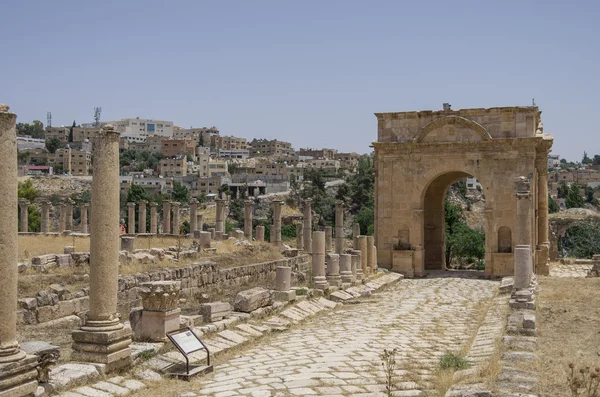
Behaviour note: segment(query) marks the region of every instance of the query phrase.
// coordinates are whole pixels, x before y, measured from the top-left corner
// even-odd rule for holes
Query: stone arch
[[[507,226],[502,226],[498,228],[498,253],[512,253],[512,233],[511,229]]]
[[[470,129],[474,132],[484,141],[489,141],[493,139],[485,128],[480,124],[474,121],[458,116],[448,116],[436,119],[430,122],[419,131],[413,140],[417,143],[421,143],[429,133],[442,127],[448,125],[454,125]]]

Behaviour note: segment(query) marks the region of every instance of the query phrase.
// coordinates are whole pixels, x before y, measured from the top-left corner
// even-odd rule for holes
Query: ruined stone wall
[[[228,268],[222,268],[217,264],[210,262],[196,263],[185,267],[165,269],[154,272],[123,276],[119,276],[118,289],[118,310],[122,318],[127,318],[131,308],[141,306],[140,283],[149,281],[172,280],[181,281],[181,296],[186,299],[186,307],[198,306],[195,296],[199,294],[205,294],[208,301],[218,298],[231,298],[240,290],[257,286],[274,287],[275,274],[277,266],[290,266],[296,274],[306,272],[309,268],[308,255],[298,255],[300,256],[261,263]],[[18,324],[35,324],[58,319],[71,315],[84,316],[89,309],[89,287],[76,292],[71,292],[63,288],[55,288],[39,291],[36,297],[21,298],[18,302]]]

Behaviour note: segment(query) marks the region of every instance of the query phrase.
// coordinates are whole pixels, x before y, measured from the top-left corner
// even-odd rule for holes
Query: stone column
[[[161,203],[163,203],[163,215],[162,213],[163,219],[162,217],[163,225],[163,233],[166,234],[170,234],[171,232],[171,203],[169,200],[165,200]]]
[[[515,263],[514,282],[514,288],[518,290],[521,289],[529,288],[531,284],[532,274],[532,261],[531,250],[530,246],[526,245],[517,245],[515,248],[514,259]]]
[[[352,267],[353,273],[356,279],[356,280],[361,281],[364,279],[364,274],[362,268],[362,252],[359,250],[351,250],[350,253],[352,257]]]
[[[60,205],[59,229],[59,233],[63,233],[66,229],[66,205],[63,201]]]
[[[520,177],[516,182],[517,198],[516,217],[517,221],[516,240],[516,245],[529,245],[531,248],[532,223],[531,219],[532,199],[530,189],[530,181],[525,177]]]
[[[88,210],[89,204],[85,203],[82,203],[80,207],[81,216],[80,217],[80,225],[81,233],[87,234],[88,232]]]
[[[28,210],[29,202],[25,200],[19,200],[20,216],[20,232],[24,233],[28,232]]]
[[[358,241],[358,237],[360,234],[360,224],[356,223],[353,226],[353,249],[358,250],[359,248]]]
[[[131,363],[131,328],[120,322],[117,305],[120,239],[119,232],[119,139],[120,135],[111,125],[107,125],[99,133],[94,143],[95,150],[94,159],[94,177],[92,181],[92,204],[90,246],[90,273],[89,312],[84,326],[73,332],[72,360],[101,363],[106,364],[106,370],[110,371],[127,366]]]
[[[304,246],[307,253],[312,253],[312,199],[309,198],[304,201],[304,209],[303,213],[304,225]]]
[[[194,198],[192,198],[189,203],[190,211],[190,233],[194,234],[193,233],[199,230],[198,228],[197,209],[198,201]]]
[[[361,253],[361,269],[364,275],[365,276],[369,274],[368,261],[368,245],[367,236],[362,236],[362,235],[358,237],[358,240]]]
[[[326,279],[325,266],[325,232],[319,231],[312,232],[312,275],[315,288],[323,290],[329,286]]]
[[[326,226],[325,229],[325,246],[326,252],[331,252],[332,250],[332,227],[330,226]]]
[[[304,226],[302,222],[300,222],[296,224],[296,243],[297,247],[295,247],[299,250],[304,250]]]
[[[335,252],[339,255],[343,253],[343,216],[344,212],[343,201],[337,200],[335,208]]]
[[[265,227],[261,225],[257,226],[256,227],[255,236],[255,240],[258,241],[264,241],[265,231]]]
[[[152,202],[148,205],[150,205],[150,233],[153,234],[157,234],[157,227],[158,223],[157,214],[157,207],[158,203]]]
[[[127,203],[128,211],[128,220],[127,233],[130,234],[135,234],[135,203],[133,202],[129,202]]]
[[[225,204],[224,200],[220,199],[215,199],[216,205],[216,220],[215,231],[224,233],[225,231]]]
[[[545,275],[549,275],[549,253],[550,249],[548,215],[548,169],[547,165],[548,151],[536,152],[536,167],[538,174],[538,182],[537,186],[538,198],[538,228],[537,232],[538,236],[536,250],[537,248],[536,263],[535,270],[537,274]]]
[[[373,273],[375,271],[376,265],[374,261],[375,259],[375,249],[374,240],[375,242],[374,236],[367,236],[367,266],[369,273]]]
[[[201,249],[207,249],[211,248],[211,233],[207,231],[199,231],[199,244]]]
[[[326,278],[328,283],[333,286],[341,287],[340,266],[340,255],[333,253],[329,253],[327,256]]]
[[[50,202],[44,199],[41,203],[41,232],[43,233],[47,233],[50,231],[50,227],[49,208]]]
[[[144,341],[163,342],[167,341],[166,333],[180,328],[180,315],[181,309],[178,307],[181,287],[181,281],[155,281],[140,283],[140,293],[142,300],[143,310],[141,314],[141,320],[134,325],[134,331],[136,338]]]
[[[147,219],[146,210],[147,201],[145,200],[140,200],[138,203],[138,232],[141,233],[146,233],[146,228],[147,222],[146,224]]]
[[[295,299],[295,291],[291,290],[291,275],[292,271],[291,267],[285,266],[280,266],[276,268],[276,281],[274,298],[278,301],[289,301]]]
[[[173,205],[173,222],[172,233],[176,235],[182,234],[180,232],[181,221],[180,223],[180,203],[178,202],[173,202],[172,207]]]
[[[66,202],[65,226],[66,230],[72,231],[73,229],[73,206],[74,202],[70,199],[69,198]]]
[[[351,284],[354,279],[354,275],[352,271],[352,256],[349,254],[340,254],[340,272],[341,280],[343,284]]]
[[[252,200],[246,200],[244,203],[245,207],[244,208],[244,236],[247,240],[252,241],[252,234],[253,212],[253,204],[254,204]]]
[[[17,204],[18,200],[17,171],[16,114],[8,112],[8,106],[0,103],[0,159],[0,203],[0,260],[0,272],[2,276],[2,287],[0,293],[0,396],[30,396],[36,391],[38,384],[36,378],[37,356],[28,356],[21,350],[17,340],[16,326],[17,322],[17,298],[18,270],[16,265],[18,260],[18,235]]]
[[[271,225],[270,236],[270,241],[272,244],[279,245],[281,244],[281,206],[283,202],[278,200],[272,201],[273,215],[273,224]]]
[[[203,231],[203,214],[197,214],[197,228],[199,231]]]

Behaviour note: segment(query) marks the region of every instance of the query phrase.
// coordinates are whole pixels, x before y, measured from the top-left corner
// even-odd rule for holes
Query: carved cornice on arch
[[[446,116],[433,120],[422,128],[413,139],[414,142],[421,143],[426,136],[431,132],[446,125],[456,125],[470,129],[477,133],[484,141],[488,141],[492,140],[492,137],[482,125],[476,122],[460,116]]]

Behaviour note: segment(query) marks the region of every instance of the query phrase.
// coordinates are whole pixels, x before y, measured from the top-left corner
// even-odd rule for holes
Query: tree
[[[189,201],[190,197],[189,191],[187,187],[181,183],[179,182],[174,182],[173,187],[172,199],[179,202],[184,203]]]
[[[591,164],[592,162],[592,161],[588,156],[586,151],[585,150],[583,156],[582,160],[582,164]]]
[[[75,120],[74,120],[72,125],[69,130],[69,133],[68,142],[73,142],[73,131],[76,126],[76,124]]]
[[[560,209],[558,205],[554,199],[549,195],[548,196],[548,212],[551,213],[555,213],[559,212]]]
[[[244,220],[244,207],[245,207],[243,198],[239,197],[230,200],[229,205],[229,210],[228,217],[236,221],[239,225],[243,224]]]
[[[44,130],[43,123],[38,120],[34,120],[32,124],[24,123],[19,123],[16,125],[17,131],[19,135],[27,135],[33,138],[40,139],[44,138]]]
[[[560,181],[557,188],[557,197],[560,198],[566,198],[568,191],[568,186],[567,186],[565,181]]]
[[[485,253],[485,237],[483,233],[477,230],[470,228],[465,222],[460,222],[455,224],[453,232],[447,236],[446,241],[447,258],[449,259],[447,263],[448,265],[455,261],[462,263],[471,263],[475,260],[483,260]]]
[[[18,184],[18,197],[30,201],[34,201],[39,195],[38,190],[33,186],[31,178],[26,180],[27,181]]]
[[[569,186],[566,198],[565,199],[565,204],[567,208],[579,208],[583,207],[584,202],[582,197],[580,193],[580,187],[574,183]]]
[[[61,141],[56,137],[53,137],[46,139],[45,144],[46,148],[50,153],[55,154],[56,150],[62,147],[63,147],[63,145]]]
[[[600,155],[594,155],[594,157],[592,161],[592,164],[596,166],[600,165]]]
[[[599,204],[598,203],[598,201],[594,196],[595,191],[594,190],[591,186],[586,186],[584,190],[585,200],[585,202],[595,205]]]
[[[132,202],[137,203],[142,200],[149,200],[148,194],[144,188],[140,185],[133,183],[128,190],[126,198],[126,202]]]
[[[590,258],[595,254],[600,253],[600,219],[596,218],[588,218],[567,229],[565,233],[565,237],[563,243],[563,255],[576,258]]]
[[[372,226],[374,225],[374,207],[364,206],[354,217],[354,222],[360,224],[360,230],[367,235],[372,235],[373,233],[369,231],[372,230]]]
[[[221,197],[224,195],[222,194],[229,195],[231,194],[230,188],[228,184],[223,184],[218,188],[219,197]]]
[[[18,163],[20,164],[24,164],[27,163],[30,156],[30,153],[26,151],[18,151],[17,154]]]

